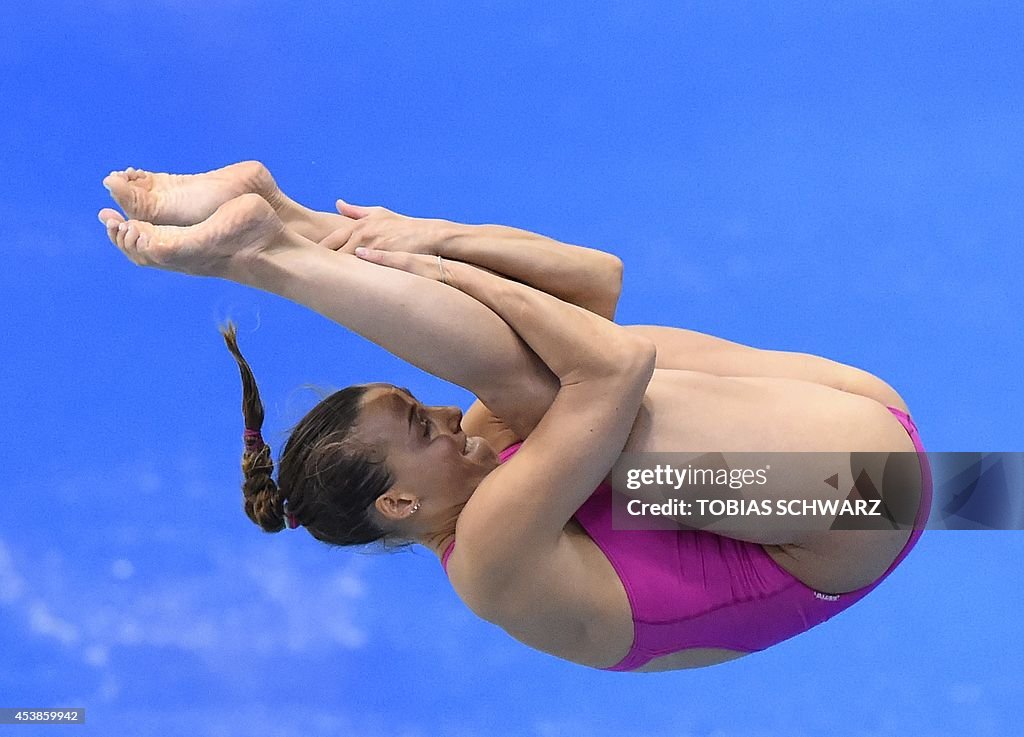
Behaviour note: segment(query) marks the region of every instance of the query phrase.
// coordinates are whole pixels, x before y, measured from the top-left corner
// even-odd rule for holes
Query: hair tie
[[[283,504],[285,515],[286,525],[289,529],[293,529],[298,528],[299,524],[296,516],[288,511],[288,503],[287,498]]]
[[[243,439],[247,448],[257,449],[262,447],[265,444],[262,438],[260,430],[254,430],[246,428],[243,433]]]

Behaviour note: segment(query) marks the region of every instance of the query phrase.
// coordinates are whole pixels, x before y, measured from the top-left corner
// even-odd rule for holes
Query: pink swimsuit
[[[915,424],[907,414],[896,408],[888,407],[910,434],[919,457],[922,474],[922,497],[910,539],[886,572],[873,584],[841,595],[818,593],[792,576],[775,562],[760,544],[744,542],[701,531],[649,530],[630,531],[612,530],[611,485],[601,484],[576,513],[575,518],[611,562],[621,580],[631,605],[634,624],[634,641],[626,657],[606,671],[633,671],[655,658],[692,648],[722,648],[746,652],[762,650],[822,623],[866,596],[900,564],[920,538],[932,504],[932,472]],[[519,443],[499,454],[503,463],[519,449]],[[455,544],[453,540],[441,559],[444,568]]]

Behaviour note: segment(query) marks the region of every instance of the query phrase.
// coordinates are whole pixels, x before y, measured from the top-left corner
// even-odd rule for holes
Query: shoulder
[[[465,534],[465,545],[460,538],[449,559],[447,571],[450,583],[463,603],[480,618],[502,627],[531,620],[552,607],[555,602],[561,602],[554,608],[566,615],[590,599],[584,592],[589,588],[585,583],[591,578],[586,568],[587,555],[579,550],[579,546],[569,533],[562,532],[554,546],[540,550],[527,549],[514,556],[508,556],[488,543],[485,535]],[[565,586],[567,581],[575,582],[569,587]]]
[[[497,559],[487,547],[482,545],[477,536],[462,530],[457,535],[457,542],[447,560],[446,572],[451,585],[464,604],[479,617],[493,623],[501,623],[504,600],[516,577],[517,573],[514,561]]]

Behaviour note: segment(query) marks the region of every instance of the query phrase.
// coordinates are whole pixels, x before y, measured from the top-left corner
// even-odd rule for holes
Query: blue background
[[[527,649],[464,610],[426,550],[383,557],[328,549],[304,534],[262,535],[241,512],[239,380],[215,325],[231,315],[268,404],[267,436],[277,452],[288,428],[317,400],[305,383],[334,388],[373,379],[407,385],[427,402],[469,402],[465,392],[423,375],[303,307],[226,282],[137,268],[107,241],[94,213],[110,201],[99,181],[113,168],[198,172],[250,157],[264,161],[291,197],[330,210],[336,197],[416,215],[511,224],[618,253],[627,265],[619,321],[672,323],[763,347],[814,352],[865,368],[892,383],[908,402],[930,450],[1024,450],[1020,331],[1024,176],[1024,12],[1016,2],[329,3],[159,0],[15,3],[0,30],[0,135],[3,349],[4,503],[0,521],[0,706],[86,706],[89,726],[48,728],[80,734],[262,736],[358,735],[740,737],[783,734],[873,737],[1014,734],[1023,697],[1021,533],[932,532],[876,593],[830,622],[768,651],[711,669],[639,676],[595,672]]]

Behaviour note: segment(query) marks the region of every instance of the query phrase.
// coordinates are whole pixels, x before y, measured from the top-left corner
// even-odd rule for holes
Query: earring
[[[420,507],[420,502],[418,501],[412,506],[410,514],[411,513],[415,513]]]

